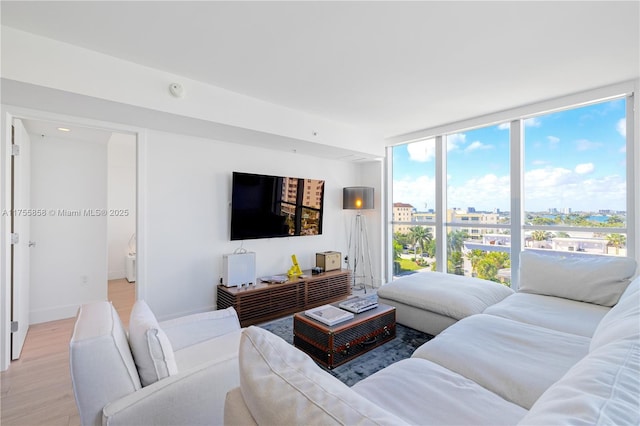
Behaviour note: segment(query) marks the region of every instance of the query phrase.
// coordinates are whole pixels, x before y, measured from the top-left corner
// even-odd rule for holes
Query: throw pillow
[[[157,381],[178,373],[177,367],[172,346],[164,331],[160,328],[154,315],[145,301],[137,301],[132,310],[129,325],[129,341],[136,366],[143,386],[147,386]]]
[[[620,296],[627,286],[636,269],[635,259],[624,257],[591,256],[585,257],[562,257],[546,254],[537,253],[529,250],[520,253],[520,292],[529,293],[559,297],[606,306],[612,306],[619,300]]]
[[[241,392],[246,404],[257,424],[277,425],[384,424],[400,425],[405,423],[400,419],[369,401],[329,374],[321,370],[309,356],[287,343],[279,337],[261,328],[251,326],[243,331],[240,346],[239,359]]]

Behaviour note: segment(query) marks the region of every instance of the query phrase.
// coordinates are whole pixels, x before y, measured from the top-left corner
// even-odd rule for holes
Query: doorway
[[[108,280],[126,279],[127,260],[136,255],[136,135],[132,134],[53,121],[23,118],[22,121],[31,141],[30,177],[31,181],[30,201],[32,210],[45,213],[31,218],[30,282],[29,301],[29,323],[34,324],[74,317],[79,305],[92,300],[108,300]],[[134,279],[126,282],[135,289],[136,284]]]

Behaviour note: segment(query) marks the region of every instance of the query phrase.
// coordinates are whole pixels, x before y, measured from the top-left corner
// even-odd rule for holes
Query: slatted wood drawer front
[[[307,306],[312,307],[317,306],[338,300],[341,300],[350,294],[350,273],[348,276],[340,275],[336,275],[314,280],[312,279],[307,282]]]
[[[251,286],[242,288],[219,285],[217,289],[217,309],[224,309],[232,306],[237,312],[242,326],[244,327],[304,310],[345,299],[351,294],[351,273],[347,270],[329,271],[319,275],[312,275],[309,270],[306,278],[292,280],[279,284],[271,284],[261,283]]]

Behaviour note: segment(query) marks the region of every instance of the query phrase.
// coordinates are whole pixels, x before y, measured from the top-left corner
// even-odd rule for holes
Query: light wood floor
[[[75,403],[69,369],[69,341],[72,334],[75,318],[69,318],[30,326],[20,359],[12,362],[8,370],[0,373],[0,422],[1,426],[71,425],[75,426],[81,424]],[[135,298],[135,284],[129,283],[124,279],[109,281],[108,295],[126,327]]]

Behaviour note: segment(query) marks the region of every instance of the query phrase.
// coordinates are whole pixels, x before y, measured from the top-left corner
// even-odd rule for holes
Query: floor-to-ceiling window
[[[524,135],[524,210],[525,248],[587,254],[602,254],[626,256],[627,191],[626,172],[626,109],[625,98],[608,101],[533,117],[525,120]]]
[[[406,145],[395,147],[393,151],[392,216],[393,274],[397,275],[425,269],[435,270],[435,214],[436,192],[435,139],[429,139]]]
[[[510,127],[508,123],[446,135],[446,224],[447,272],[499,281],[504,281],[504,272],[510,268],[510,248],[509,244],[510,226]]]
[[[438,271],[483,278],[512,285],[512,255],[521,250],[541,250],[560,256],[591,256],[596,255],[627,256],[631,236],[628,231],[630,200],[634,200],[632,174],[628,172],[627,148],[634,143],[626,134],[629,107],[634,101],[630,95],[560,108],[538,114],[529,114],[484,126],[435,135],[427,139],[391,147],[392,211],[393,276],[419,272]],[[438,143],[443,144],[438,157]],[[437,242],[437,235],[446,242]]]

